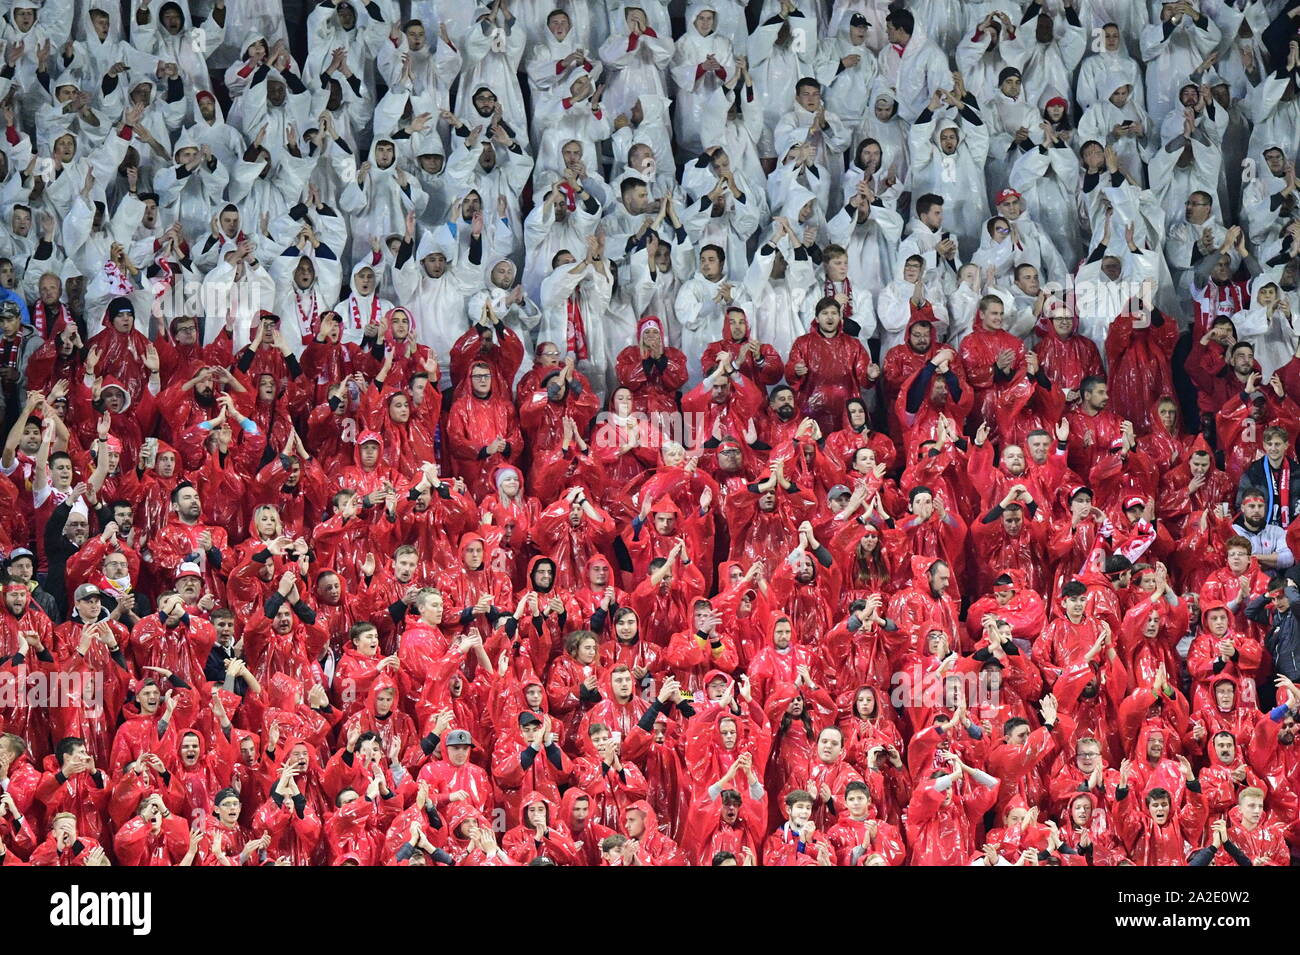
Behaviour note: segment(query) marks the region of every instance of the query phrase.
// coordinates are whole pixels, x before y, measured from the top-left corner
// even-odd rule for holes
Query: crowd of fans
[[[1286,865],[1300,846],[1300,461],[1300,403],[1299,2],[1295,0],[632,0],[9,0],[0,32],[0,382],[5,440],[0,463],[0,852],[5,865]]]

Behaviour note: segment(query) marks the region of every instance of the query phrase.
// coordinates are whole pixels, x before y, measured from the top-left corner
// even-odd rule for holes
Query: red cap
[[[1008,188],[1000,191],[995,198],[995,205],[999,205],[1006,201],[1014,198],[1018,199],[1022,197],[1018,191]]]
[[[362,445],[369,442],[374,442],[382,445],[382,439],[378,432],[372,430],[362,431],[358,437],[356,442],[358,446]]]
[[[1144,498],[1135,495],[1124,498],[1123,510],[1127,511],[1132,508],[1137,507],[1145,508],[1147,502]]]

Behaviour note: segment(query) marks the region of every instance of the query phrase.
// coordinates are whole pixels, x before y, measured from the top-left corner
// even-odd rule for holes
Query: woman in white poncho
[[[701,152],[707,144],[708,131],[722,129],[727,115],[730,95],[724,84],[736,69],[730,40],[717,29],[717,9],[721,4],[707,0],[694,0],[687,9],[687,29],[677,42],[671,65],[675,89],[675,126],[679,148],[688,154]]]
[[[891,83],[884,76],[877,76],[870,91],[870,105],[854,133],[854,142],[860,144],[866,138],[877,140],[883,156],[888,157],[884,164],[892,169],[898,182],[905,184],[909,181],[908,124],[899,116],[897,97]],[[846,199],[851,190],[849,185],[844,184],[844,192]]]
[[[1021,193],[1026,210],[1050,238],[1067,263],[1078,261],[1084,253],[1076,199],[1079,177],[1079,164],[1075,153],[1060,137],[1070,131],[1057,129],[1046,118],[1029,133],[1034,146],[1020,156],[1012,167],[1009,177],[1009,186]]]

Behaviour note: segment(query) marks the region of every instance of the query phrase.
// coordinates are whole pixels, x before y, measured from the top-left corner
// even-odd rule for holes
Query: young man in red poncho
[[[873,387],[882,372],[861,342],[844,331],[840,304],[834,297],[823,297],[814,307],[814,320],[812,329],[794,341],[785,366],[786,380],[794,387],[800,413],[815,420],[824,433],[830,433],[842,417],[846,401]]]
[[[1114,794],[1116,830],[1129,855],[1138,866],[1186,866],[1192,850],[1201,847],[1206,815],[1204,800],[1190,764],[1184,757],[1178,757],[1187,796],[1180,807],[1176,802],[1174,795],[1167,789],[1157,786],[1144,790],[1130,788],[1132,767],[1129,760],[1124,760],[1120,768],[1119,784]]]

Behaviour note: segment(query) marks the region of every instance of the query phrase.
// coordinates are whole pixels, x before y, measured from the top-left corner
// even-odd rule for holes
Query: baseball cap
[[[838,484],[830,488],[827,495],[828,500],[833,500],[844,495],[851,495],[853,491],[847,486],[842,484]]]
[[[869,28],[870,25],[866,17],[860,13],[853,13],[850,19],[850,25],[854,27],[863,28]]]
[[[188,561],[180,564],[176,576],[177,580],[187,576],[191,576],[202,577],[202,571],[198,564],[194,562]]]
[[[518,720],[520,728],[532,724],[541,724],[541,719],[534,711],[526,711],[519,714]]]
[[[1123,506],[1123,510],[1128,510],[1135,507],[1145,508],[1146,504],[1146,500],[1139,496],[1134,495],[1125,498]]]
[[[363,432],[358,436],[357,441],[358,446],[371,442],[382,444],[382,440],[378,432],[368,430]]]
[[[1090,498],[1095,497],[1093,490],[1089,487],[1085,485],[1077,485],[1070,492],[1068,500],[1072,503],[1073,499],[1081,494],[1087,494]]]
[[[103,593],[97,585],[90,583],[86,583],[79,586],[74,593],[74,600],[81,600],[88,599],[92,597],[103,597]]]
[[[22,557],[26,557],[34,559],[34,555],[32,551],[24,547],[16,547],[10,551],[8,556],[7,561],[11,563],[15,560]]]
[[[1017,191],[1013,189],[1007,188],[998,192],[995,198],[995,205],[999,205],[1009,200],[1022,198],[1021,194]]]
[[[460,745],[465,745],[474,746],[471,735],[467,730],[460,729],[449,732],[445,738],[445,745],[449,746]]]

